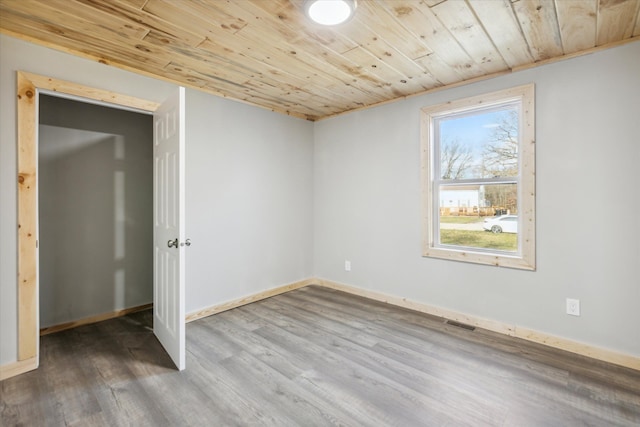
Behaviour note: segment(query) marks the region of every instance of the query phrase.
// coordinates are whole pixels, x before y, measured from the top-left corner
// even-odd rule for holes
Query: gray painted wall
[[[309,277],[312,273],[312,187],[313,123],[187,89],[186,102],[186,211],[186,230],[193,243],[187,252],[186,312],[190,312]],[[142,76],[0,35],[0,188],[0,365],[16,361],[16,287],[16,186],[16,140],[15,71],[22,70],[154,101],[161,102],[175,89],[174,85]]]
[[[318,122],[315,127],[314,184],[314,270],[317,276],[435,306],[519,326],[640,357],[640,224],[638,217],[640,210],[640,42],[466,86],[422,96]],[[421,209],[419,109],[426,106],[532,82],[536,84],[537,214],[537,271],[531,272],[476,265],[421,257]],[[566,297],[581,299],[582,316],[574,317],[564,314]],[[344,259],[352,261],[352,271],[344,271]]]
[[[153,302],[153,222],[153,125],[152,116],[59,98],[41,95],[39,99],[40,118],[39,137],[39,256],[40,326],[45,327]]]
[[[186,232],[193,242],[187,260],[187,313],[211,306],[213,301],[224,302],[310,277],[312,273],[312,255],[313,123],[260,109],[240,103],[225,101],[197,91],[188,90],[186,99],[187,135],[186,207],[188,220]]]

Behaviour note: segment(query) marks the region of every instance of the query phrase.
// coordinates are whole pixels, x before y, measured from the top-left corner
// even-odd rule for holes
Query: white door
[[[177,92],[163,103],[154,114],[154,307],[154,332],[179,370],[185,369],[185,261],[184,253],[185,249],[184,180],[184,142],[185,138],[184,115],[185,92],[182,86]]]

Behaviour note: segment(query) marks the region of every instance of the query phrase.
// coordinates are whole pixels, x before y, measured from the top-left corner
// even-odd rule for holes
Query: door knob
[[[183,246],[187,246],[187,247],[191,246],[191,241],[190,239],[186,239],[185,242],[184,242],[179,245]]]
[[[178,248],[178,240],[177,238],[174,240],[169,240],[168,242],[168,246],[169,248],[173,247]]]

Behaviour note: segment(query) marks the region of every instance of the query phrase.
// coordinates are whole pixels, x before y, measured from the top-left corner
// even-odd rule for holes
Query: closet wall
[[[153,238],[152,217],[153,187],[152,140],[152,116],[45,95],[40,95],[39,155],[40,292],[40,327],[46,327],[150,303],[153,299],[153,271],[152,256]]]

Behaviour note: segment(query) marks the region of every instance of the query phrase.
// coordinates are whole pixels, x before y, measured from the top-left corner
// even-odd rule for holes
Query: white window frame
[[[534,84],[529,84],[483,95],[467,98],[427,107],[421,108],[421,152],[423,223],[423,256],[451,260],[529,270],[535,270],[535,91]],[[437,167],[434,162],[439,160],[439,143],[436,139],[434,124],[436,119],[452,115],[482,110],[510,102],[520,103],[519,142],[519,175],[512,181],[517,181],[518,201],[518,249],[515,253],[479,248],[445,245],[438,244],[439,232],[439,200],[433,200],[439,193],[435,187],[438,181],[433,175]],[[482,179],[486,184],[492,181]]]

